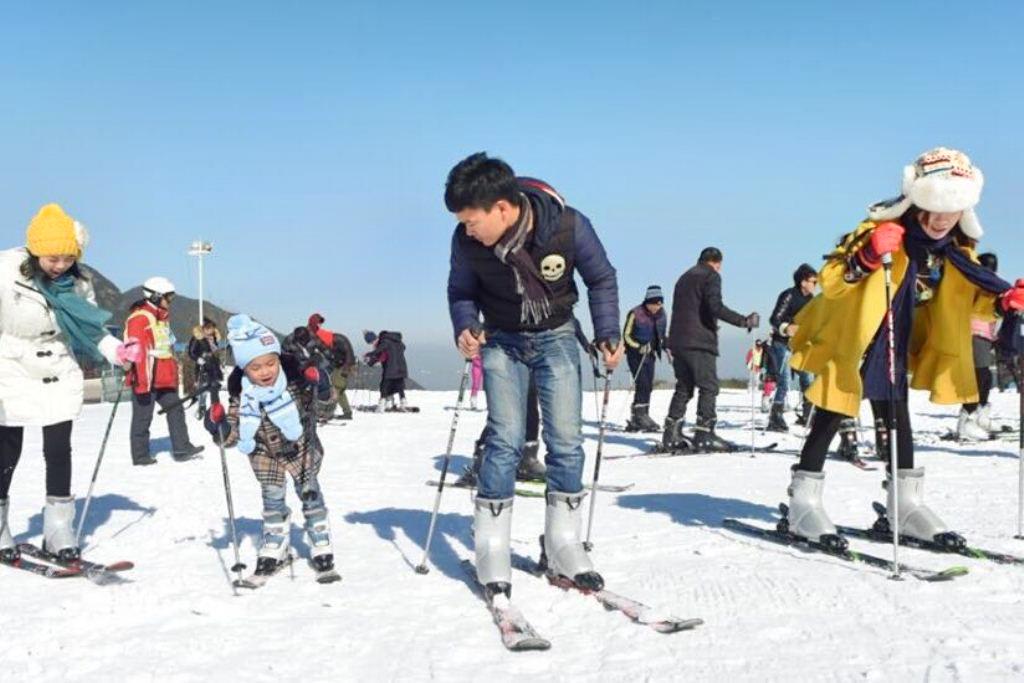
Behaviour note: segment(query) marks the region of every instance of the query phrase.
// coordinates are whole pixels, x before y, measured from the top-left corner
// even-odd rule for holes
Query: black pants
[[[132,394],[133,399],[130,432],[130,445],[133,463],[150,456],[150,431],[155,405],[159,404],[165,410],[173,454],[184,454],[191,446],[190,439],[183,409],[176,389],[157,389],[145,394]]]
[[[652,353],[643,354],[629,347],[625,353],[631,374],[635,379],[635,388],[633,400],[633,405],[649,405],[653,386],[655,366],[655,359]]]
[[[48,496],[63,497],[70,496],[71,472],[71,443],[72,421],[67,421],[43,427],[43,451],[46,467],[46,492]],[[24,427],[0,426],[0,498],[7,499],[14,471],[19,461],[22,450]]]
[[[382,379],[380,387],[381,398],[383,399],[388,397],[397,393],[401,399],[405,398],[405,378],[399,378],[397,379]]]
[[[968,403],[963,406],[967,413],[973,414],[979,405],[988,405],[990,393],[993,385],[993,373],[989,367],[977,367],[975,370],[979,396],[979,401],[975,403]]]
[[[713,429],[716,419],[716,401],[719,390],[719,383],[717,373],[717,357],[713,352],[698,350],[686,350],[675,353],[673,360],[673,366],[676,379],[676,387],[670,403],[668,417],[679,420],[684,417],[687,404],[692,397],[695,389],[699,390],[697,409],[697,425]]]
[[[799,469],[811,472],[821,472],[831,443],[842,422],[848,416],[838,413],[815,407],[810,433],[805,442],[800,458]],[[913,437],[910,422],[907,400],[895,402],[895,424],[897,443],[898,469],[910,469],[914,467]],[[890,453],[888,441],[888,425],[893,411],[889,402],[872,400],[871,404],[875,425],[876,453],[885,461],[887,470],[890,465]]]

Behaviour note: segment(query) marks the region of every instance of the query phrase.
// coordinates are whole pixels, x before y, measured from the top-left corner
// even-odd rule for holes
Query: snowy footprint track
[[[462,560],[460,565],[471,579],[475,591],[485,602],[500,633],[503,645],[511,651],[548,650],[551,646],[550,641],[540,636],[515,606],[499,607],[487,599],[483,587],[480,583],[473,564],[468,560]]]
[[[788,534],[784,534],[775,529],[752,525],[735,519],[727,518],[722,521],[725,528],[743,534],[807,552],[814,552],[856,564],[863,564],[881,569],[892,570],[892,562],[885,558],[850,550],[840,553],[829,550],[818,544]],[[961,566],[955,566],[940,570],[924,569],[901,564],[901,571],[919,580],[931,582],[946,581],[968,574],[968,568]]]
[[[539,578],[546,578],[550,584],[566,591],[576,591],[584,595],[592,596],[609,611],[619,611],[635,623],[645,625],[660,633],[665,634],[694,629],[705,622],[699,618],[684,619],[672,616],[638,601],[605,589],[598,591],[588,591],[580,588],[570,580],[564,577],[549,574],[534,560],[513,555],[512,560],[513,567]]]

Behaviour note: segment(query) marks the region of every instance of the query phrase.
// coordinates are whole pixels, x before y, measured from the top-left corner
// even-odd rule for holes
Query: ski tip
[[[691,630],[699,626],[704,624],[704,620],[700,618],[693,618],[691,619],[681,619],[662,622],[651,624],[652,628],[659,633],[668,634],[682,631]]]
[[[528,637],[506,645],[509,650],[514,652],[527,651],[544,651],[550,649],[551,645],[550,641],[539,637]]]
[[[946,579],[950,579],[964,576],[969,574],[969,569],[964,566],[955,566],[943,570],[937,574]]]

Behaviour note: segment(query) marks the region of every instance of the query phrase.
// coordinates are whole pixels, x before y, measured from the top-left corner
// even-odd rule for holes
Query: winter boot
[[[133,456],[132,462],[133,466],[147,466],[156,464],[157,460],[152,455],[147,453],[146,455],[137,458]]]
[[[173,459],[177,462],[184,462],[194,458],[203,451],[205,447],[196,445],[189,444],[184,451],[176,451],[172,453]]]
[[[768,431],[784,433],[788,433],[788,426],[785,421],[783,416],[784,404],[776,403],[772,403],[767,426]]]
[[[990,440],[990,436],[989,432],[981,427],[977,420],[978,409],[973,413],[969,413],[962,407],[958,419],[957,432],[957,437],[959,441],[968,441],[966,442]]]
[[[9,498],[0,499],[0,562],[10,563],[16,561],[20,555],[15,544],[11,533],[8,521]]]
[[[997,432],[999,430],[994,427],[991,416],[991,404],[986,404],[984,405],[979,405],[974,414],[977,424],[984,430],[989,433]]]
[[[685,424],[684,418],[674,418],[670,416],[665,418],[661,447],[662,451],[671,453],[676,452],[690,451],[694,448],[692,442],[683,433],[683,428]]]
[[[68,562],[80,559],[80,550],[76,545],[73,527],[73,522],[75,515],[75,500],[73,496],[63,497],[47,496],[44,510],[43,549],[60,557],[62,561]]]
[[[280,564],[286,561],[290,553],[290,512],[282,513],[274,511],[264,511],[261,545],[259,552],[256,571],[257,575],[274,573]]]
[[[406,412],[408,409],[408,405],[406,397],[402,397],[399,402],[398,409],[401,412]]]
[[[698,419],[698,423],[695,426],[693,436],[693,449],[697,452],[734,452],[740,449],[738,445],[734,443],[724,439],[716,434],[714,430],[715,424],[714,420],[704,420]]]
[[[545,533],[542,539],[543,564],[549,572],[569,578],[579,587],[586,590],[601,590],[604,584],[603,579],[595,570],[580,538],[584,492],[569,494],[548,490],[546,497]]]
[[[470,409],[474,411],[478,410],[477,397],[471,394],[470,399]]]
[[[632,405],[632,413],[624,428],[624,431],[629,432],[639,432],[643,431],[643,427],[642,422],[639,416],[641,406],[637,405]]]
[[[857,436],[856,421],[852,418],[842,419],[839,429],[840,442],[837,454],[839,458],[849,461],[859,461],[858,442]]]
[[[779,523],[779,531],[818,543],[831,550],[840,552],[846,549],[848,544],[845,538],[839,535],[835,526],[823,508],[822,493],[824,486],[824,474],[795,469],[792,475],[791,485],[788,490],[789,498],[788,517]]]
[[[773,404],[773,400],[772,395],[768,393],[764,393],[761,398],[760,412],[764,413],[768,413],[770,411]]]
[[[516,477],[517,481],[531,481],[544,482],[546,479],[546,466],[538,459],[539,445],[538,441],[529,441],[524,444],[521,459],[517,468]]]
[[[387,408],[387,399],[381,398],[378,403],[375,410],[376,413],[383,413]]]
[[[659,426],[649,415],[649,404],[643,404],[635,407],[636,408],[643,408],[639,411],[634,411],[634,419],[639,419],[639,423],[643,432],[655,433],[661,430]]]
[[[899,534],[929,542],[933,542],[951,551],[956,551],[966,547],[966,541],[962,536],[949,530],[947,525],[923,502],[924,480],[924,467],[919,468],[898,470],[896,491],[891,485],[891,478],[882,484],[887,490],[887,517],[878,520],[888,525],[890,534],[893,521],[892,512],[896,501],[899,518]]]
[[[489,600],[499,599],[503,595],[506,602],[510,598],[511,584],[511,572],[510,541],[513,499],[489,500],[476,497],[475,502],[474,529],[474,539],[476,562],[476,570],[479,582],[483,585]]]

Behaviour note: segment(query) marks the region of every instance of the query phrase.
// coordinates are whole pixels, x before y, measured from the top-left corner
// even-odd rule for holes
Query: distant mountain
[[[143,298],[142,287],[138,286],[123,292],[108,278],[94,268],[83,264],[82,268],[92,280],[99,306],[114,313],[110,324],[122,328],[132,305]],[[179,342],[186,343],[191,338],[198,319],[198,300],[179,294],[171,300],[170,321],[173,334]],[[223,333],[226,329],[227,320],[235,313],[221,307],[214,303],[204,299],[204,317],[212,319]],[[372,368],[360,367],[359,372],[353,383],[363,387],[368,386],[375,388],[379,386],[381,369],[377,367]],[[410,378],[407,382],[407,389],[418,390],[423,387]],[[277,330],[271,330],[282,339],[284,334]]]

